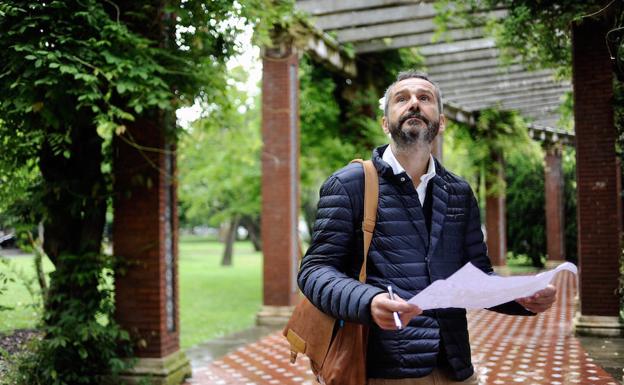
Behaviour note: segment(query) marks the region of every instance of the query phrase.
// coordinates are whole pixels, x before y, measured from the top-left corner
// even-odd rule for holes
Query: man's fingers
[[[550,303],[556,301],[556,289],[553,285],[548,285],[548,287],[539,291],[528,297],[521,298],[517,300],[518,302],[523,301],[520,303]]]
[[[549,285],[548,287],[535,293],[532,296],[518,299],[517,302],[519,303],[528,310],[536,313],[540,313],[545,311],[549,309],[556,300],[556,294],[557,292],[555,286]]]
[[[397,328],[394,318],[393,312],[397,312],[401,320],[403,326],[407,325],[412,318],[422,313],[422,310],[415,305],[407,303],[406,301],[396,295],[394,300],[390,300],[388,293],[383,293],[374,297],[371,306],[371,313],[373,320],[380,328],[388,330],[396,330]]]
[[[422,312],[418,307],[410,312],[404,313],[400,313],[399,315],[403,326],[407,325],[411,320],[413,318],[423,313]]]

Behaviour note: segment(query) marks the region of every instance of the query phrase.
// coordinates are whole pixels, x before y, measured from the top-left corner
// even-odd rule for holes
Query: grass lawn
[[[533,266],[530,258],[526,255],[522,255],[514,256],[509,252],[506,260],[506,264],[512,274],[521,275],[535,274],[540,272],[542,269]]]
[[[5,293],[0,294],[0,308],[5,306],[13,308],[13,310],[4,311],[0,311],[0,332],[5,332],[15,329],[34,328],[41,316],[41,299],[36,292],[38,284],[35,280],[35,270],[32,255],[27,254],[11,258],[5,261],[0,261],[0,272],[5,273],[10,280],[7,284],[7,289]],[[53,266],[49,260],[44,259],[44,269],[49,272],[53,270]],[[35,296],[32,295],[27,287],[30,287]]]
[[[200,237],[181,237],[180,246],[179,277],[180,291],[181,346],[186,348],[201,342],[253,326],[255,321],[255,315],[260,308],[262,295],[262,254],[254,251],[250,242],[237,242],[234,248],[233,265],[229,267],[221,267],[220,263],[223,244]],[[35,327],[41,315],[39,310],[24,284],[24,278],[27,282],[35,277],[32,256],[9,257],[8,264],[0,263],[0,271],[16,279],[8,284],[8,290],[0,296],[0,305],[13,307],[13,310],[0,312],[0,333],[15,329]],[[53,268],[52,264],[46,260],[45,269],[50,272]]]
[[[181,346],[186,348],[201,342],[253,326],[255,322],[255,314],[260,310],[262,298],[262,254],[254,251],[250,242],[237,242],[234,247],[233,265],[229,267],[220,267],[221,255],[224,245],[214,241],[206,241],[200,238],[182,237],[180,244],[180,260],[179,264],[180,288]]]

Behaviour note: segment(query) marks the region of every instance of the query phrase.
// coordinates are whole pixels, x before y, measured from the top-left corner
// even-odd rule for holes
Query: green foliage
[[[515,152],[505,158],[507,226],[507,248],[515,255],[526,254],[531,258],[533,266],[542,267],[546,252],[546,225],[544,209],[545,205],[544,188],[544,174],[543,153],[538,143],[532,143],[524,153]]]
[[[6,219],[35,223],[42,219],[46,228],[45,249],[56,268],[51,280],[42,329],[44,336],[16,366],[14,382],[28,384],[97,384],[103,376],[116,373],[128,365],[118,357],[129,352],[118,347],[129,339],[112,321],[113,305],[112,290],[103,283],[110,281],[113,266],[99,254],[107,204],[111,200],[112,184],[111,165],[113,136],[123,133],[127,125],[140,118],[161,124],[175,138],[175,127],[166,125],[166,119],[177,107],[199,101],[206,105],[214,104],[223,94],[226,79],[225,62],[240,49],[235,40],[246,25],[256,26],[256,41],[266,41],[273,24],[289,25],[289,18],[281,19],[292,6],[292,1],[252,0],[238,1],[187,1],[174,3],[133,1],[115,3],[111,1],[74,0],[41,2],[0,1],[1,58],[0,65],[0,213]]]
[[[0,28],[5,31],[0,48],[5,54],[1,69],[0,91],[4,97],[0,109],[7,130],[16,130],[37,148],[43,139],[41,129],[47,130],[54,152],[69,157],[67,145],[71,138],[63,128],[79,123],[71,111],[78,111],[88,114],[103,136],[121,128],[122,121],[134,120],[133,114],[152,107],[171,108],[169,87],[163,78],[167,70],[156,61],[160,52],[154,43],[130,31],[128,27],[114,18],[104,2],[89,1],[81,2],[14,2],[20,8],[7,13],[0,21]]]
[[[309,187],[317,192],[318,185],[326,178],[328,174],[341,167],[351,160],[356,152],[355,144],[338,134],[341,124],[340,119],[341,109],[335,97],[336,87],[334,80],[326,70],[314,64],[306,54],[300,62],[299,74],[300,82],[300,110],[301,142],[301,180],[304,187]]]
[[[526,124],[516,111],[503,111],[495,109],[481,110],[474,127],[465,124],[457,123],[449,124],[450,130],[462,147],[470,149],[470,156],[472,167],[463,166],[470,169],[471,173],[480,175],[478,186],[484,183],[487,187],[487,193],[493,195],[499,194],[505,187],[504,180],[499,179],[499,173],[503,165],[502,157],[514,152],[521,152],[528,148],[531,142],[527,132]]]
[[[187,224],[207,224],[217,225],[236,216],[248,216],[257,217],[260,213],[260,185],[261,173],[260,160],[262,143],[260,133],[260,117],[258,100],[249,100],[242,86],[246,81],[247,77],[242,68],[236,67],[230,74],[231,78],[224,92],[224,100],[212,110],[210,117],[202,118],[195,122],[186,134],[181,137],[179,148],[180,202],[183,208],[184,218]]]
[[[534,266],[541,267],[546,256],[547,250],[546,239],[544,169],[544,155],[537,143],[533,143],[531,149],[522,153],[516,152],[506,157],[505,170],[507,184],[506,195],[507,221],[507,235],[508,249],[516,256],[524,254],[530,257]],[[574,149],[564,148],[562,152],[563,189],[564,241],[566,260],[576,262],[577,258],[576,189],[576,161]]]
[[[519,262],[526,257],[534,266],[541,266],[546,252],[545,223],[544,168],[543,151],[536,142],[530,141],[526,145],[505,147],[505,162],[504,166],[507,219],[507,247],[514,262]],[[444,162],[446,167],[465,178],[474,187],[482,186],[480,179],[483,175],[481,167],[475,158],[479,153],[479,149],[473,150],[474,140],[466,138],[466,127],[460,127],[455,122],[446,129],[444,140]],[[562,161],[564,184],[564,195],[565,247],[567,260],[577,261],[576,194],[575,154],[573,149],[565,148],[562,154]],[[479,207],[484,208],[483,201]]]
[[[567,260],[576,263],[578,259],[577,239],[578,235],[577,224],[577,194],[576,171],[576,154],[574,148],[564,148],[562,155],[562,162],[564,186],[563,185],[564,203],[564,216],[565,226],[564,235],[565,251]]]
[[[74,138],[71,132],[85,125],[96,125],[100,136],[107,140],[125,130],[125,124],[151,109],[171,110],[199,99],[209,105],[220,97],[225,86],[225,61],[238,51],[236,38],[247,23],[256,26],[256,41],[267,42],[270,27],[275,23],[287,24],[288,20],[280,18],[292,8],[291,1],[251,0],[236,2],[221,1],[217,2],[187,1],[158,10],[159,2],[126,2],[121,6],[111,2],[87,1],[28,2],[24,1],[0,2],[0,27],[4,36],[0,42],[3,58],[0,62],[0,94],[4,95],[0,108],[0,117],[5,121],[0,126],[0,170],[2,174],[0,196],[10,195],[23,184],[5,182],[28,176],[27,186],[31,184],[41,145],[48,143],[55,155],[69,158],[74,150],[69,146]],[[175,14],[176,18],[164,17],[165,36],[155,36],[147,29],[161,10],[165,16]]]
[[[57,385],[72,384],[101,384],[105,378],[114,378],[123,370],[131,366],[132,361],[119,358],[119,354],[129,356],[131,352],[129,335],[114,322],[114,289],[112,285],[113,260],[110,256],[100,255],[74,256],[64,255],[62,259],[65,263],[58,266],[51,276],[54,285],[46,301],[46,311],[41,329],[45,337],[32,343],[23,355],[13,361],[8,378],[1,383],[24,385],[52,384]]]
[[[559,119],[557,123],[557,127],[565,130],[569,132],[574,132],[574,106],[573,104],[574,100],[572,91],[568,91],[570,92],[566,92],[563,98],[563,101],[559,108]]]
[[[8,291],[9,284],[14,283],[14,278],[9,275],[4,271],[0,271],[0,298]],[[10,310],[14,309],[12,307],[0,304],[0,315],[4,311]],[[8,266],[9,260],[4,257],[0,255],[0,265]]]

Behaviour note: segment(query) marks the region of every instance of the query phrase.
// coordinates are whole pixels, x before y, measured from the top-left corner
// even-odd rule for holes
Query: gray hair
[[[412,78],[417,78],[426,80],[434,86],[435,96],[436,96],[439,113],[442,114],[443,108],[442,95],[439,86],[433,81],[429,77],[427,73],[419,71],[413,70],[408,70],[406,71],[402,71],[398,74],[396,79],[386,90],[384,94],[384,100],[383,104],[384,116],[388,117],[389,94],[392,88],[400,81]]]

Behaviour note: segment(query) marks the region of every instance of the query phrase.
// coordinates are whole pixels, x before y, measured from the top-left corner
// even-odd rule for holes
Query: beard
[[[440,124],[439,120],[434,121],[430,121],[426,118],[416,111],[410,111],[400,117],[398,121],[389,124],[389,132],[396,145],[400,148],[404,148],[416,143],[428,144],[432,143],[439,131]],[[407,121],[413,118],[420,119],[425,126],[423,129],[420,122],[414,120],[408,123]]]

